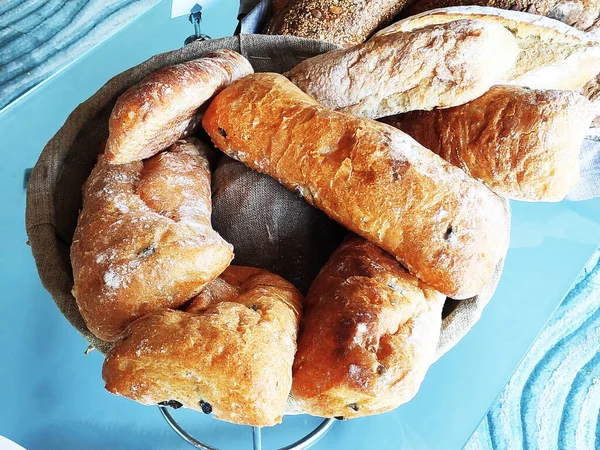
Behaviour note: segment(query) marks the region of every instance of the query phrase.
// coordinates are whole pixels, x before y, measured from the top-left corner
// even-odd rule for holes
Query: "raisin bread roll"
[[[395,126],[446,160],[487,185],[499,195],[512,199],[524,201],[560,201],[575,187],[579,179],[579,151],[586,133],[594,116],[594,111],[590,102],[575,92],[548,90],[531,90],[516,86],[495,86],[482,96],[462,106],[439,110],[414,112],[382,119],[386,123]]]
[[[195,295],[228,266],[233,257],[232,247],[213,230],[210,221],[211,209],[210,170],[208,160],[211,150],[197,139],[190,138],[175,144],[166,151],[148,160],[121,165],[109,165],[102,154],[83,188],[83,204],[71,247],[71,258],[74,280],[73,294],[83,317],[90,331],[99,338],[108,341],[115,341],[133,320],[146,314],[169,307],[177,307]]]
[[[298,350],[293,368],[292,397],[304,411],[315,416],[351,418],[387,412],[410,400],[417,392],[428,368],[433,363],[441,327],[441,319],[445,296],[441,294],[409,274],[395,259],[373,244],[355,236],[346,240],[335,252],[313,283],[305,301],[305,313],[298,342]]]
[[[252,66],[243,56],[231,50],[221,50],[205,55],[198,59],[166,67],[151,74],[129,89],[119,97],[109,119],[109,136],[106,149],[106,159],[109,163],[122,164],[147,158],[166,148],[179,139],[188,135],[199,125],[199,118],[195,116],[199,108],[216,93],[236,79],[253,72]]]
[[[299,193],[309,202],[352,231],[377,244],[401,261],[411,273],[446,295],[460,299],[475,296],[494,274],[497,264],[507,252],[509,217],[504,201],[483,185],[423,147],[407,135],[385,124],[326,109],[296,87],[283,76],[276,74],[254,74],[237,81],[220,93],[213,101],[204,115],[203,125],[217,147],[257,171],[268,174]]]
[[[328,41],[344,47],[349,47],[364,42],[373,32],[389,23],[392,19],[406,4],[408,0],[289,0],[286,5],[280,6],[286,0],[275,0],[275,15],[265,29],[265,34],[286,35]]]
[[[513,84],[538,89],[578,90],[600,71],[600,42],[591,39],[589,35],[556,20],[517,11],[509,11],[488,7],[465,6],[446,8],[430,11],[402,20],[377,33],[374,38],[397,33],[411,32],[433,25],[468,19],[485,21],[503,26],[513,34],[520,50],[519,57],[509,76],[499,84]]]
[[[301,295],[292,285],[278,276],[264,270],[232,265],[221,276],[208,285],[184,312],[167,310],[150,314],[132,323],[125,337],[114,346],[104,362],[103,375],[107,390],[147,405],[161,404],[176,407],[182,406],[213,415],[218,419],[240,424],[258,426],[272,426],[281,422],[287,397],[292,383],[291,370],[296,349],[296,340],[302,305]]]
[[[424,28],[411,33],[400,33],[375,38],[362,45],[346,50],[332,51],[306,60],[286,74],[291,81],[326,107],[362,117],[376,118],[413,110],[423,110],[460,105],[481,95],[493,85],[503,80],[512,69],[517,58],[518,50],[514,37],[503,26],[475,21],[458,21]]]

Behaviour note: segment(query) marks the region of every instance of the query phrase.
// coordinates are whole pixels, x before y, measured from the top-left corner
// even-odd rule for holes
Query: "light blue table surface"
[[[126,399],[115,397],[104,391],[100,374],[102,358],[96,351],[85,356],[86,341],[69,325],[40,284],[29,248],[25,244],[23,170],[34,165],[45,143],[54,134],[77,104],[90,96],[112,76],[160,52],[178,48],[191,30],[186,18],[169,19],[169,2],[162,2],[0,114],[0,141],[3,159],[0,169],[0,189],[4,204],[0,226],[3,241],[0,253],[0,290],[3,300],[0,342],[0,433],[29,449],[184,449],[189,447],[169,429],[156,408],[142,406]],[[392,412],[379,416],[338,423],[314,448],[321,449],[364,448],[391,449],[457,449],[462,448],[538,334],[600,242],[600,199],[577,203],[539,204],[513,203],[512,242],[498,290],[477,326],[449,353],[433,366],[414,400]],[[201,414],[177,411],[176,417],[208,443],[227,449],[251,448],[251,429],[219,422]],[[293,442],[319,422],[314,418],[303,416],[284,418],[284,424],[262,433],[266,450]],[[235,26],[236,1],[217,2],[219,10],[206,8],[203,32],[216,37],[230,34]]]

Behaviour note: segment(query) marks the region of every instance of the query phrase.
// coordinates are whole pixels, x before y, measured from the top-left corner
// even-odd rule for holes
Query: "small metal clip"
[[[195,4],[192,8],[189,17],[189,21],[193,24],[194,28],[194,34],[190,36],[184,41],[184,45],[187,45],[197,40],[202,40],[202,41],[211,39],[211,37],[207,35],[201,33],[202,8],[199,4]]]

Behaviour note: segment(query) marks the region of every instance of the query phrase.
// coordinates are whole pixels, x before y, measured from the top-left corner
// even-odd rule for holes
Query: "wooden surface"
[[[0,110],[4,107],[73,61],[84,52],[113,34],[139,15],[158,2],[158,0],[116,0],[112,1],[92,0],[0,0]]]

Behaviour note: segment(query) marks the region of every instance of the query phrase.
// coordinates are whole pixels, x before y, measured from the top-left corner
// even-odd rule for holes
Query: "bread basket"
[[[97,92],[73,111],[63,126],[47,144],[32,172],[27,191],[26,225],[30,243],[41,281],[69,322],[100,352],[105,353],[110,346],[93,336],[86,327],[71,293],[73,283],[69,251],[81,203],[81,187],[91,171],[102,143],[108,136],[107,120],[115,101],[121,93],[150,73],[165,66],[197,58],[206,53],[219,49],[233,49],[248,58],[257,72],[285,72],[302,60],[327,51],[336,46],[323,42],[280,36],[240,35],[221,39],[194,42],[180,49],[158,55],[114,77]],[[251,171],[240,164],[222,157],[213,176],[214,228],[235,247],[236,263],[264,268],[279,274],[293,282],[304,293],[320,268],[345,234],[345,230],[272,179]],[[476,322],[495,291],[502,269],[502,260],[492,280],[480,295],[463,301],[447,300],[437,352],[437,359],[457,344]],[[235,183],[232,189],[242,189],[251,205],[241,211],[227,210],[228,198],[219,195],[220,189],[214,189],[224,183]],[[278,231],[274,236],[267,236],[262,225],[266,221],[274,221]],[[181,435],[185,432],[168,423]],[[319,432],[327,428],[323,424]]]

